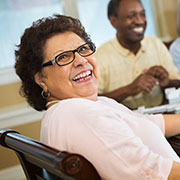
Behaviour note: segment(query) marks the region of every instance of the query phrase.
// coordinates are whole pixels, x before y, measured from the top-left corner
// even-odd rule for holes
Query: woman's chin
[[[94,99],[92,100],[97,99],[97,97],[98,91],[97,93],[97,88],[89,89],[91,88],[87,88],[83,91],[79,92],[79,97],[87,99],[92,99],[90,98]]]

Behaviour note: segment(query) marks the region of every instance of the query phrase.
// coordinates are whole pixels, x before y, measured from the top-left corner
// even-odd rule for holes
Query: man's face
[[[140,41],[144,38],[144,33],[146,26],[146,20],[145,11],[140,1],[138,0],[122,0],[119,4],[117,15],[117,17],[115,17],[116,27],[119,41],[126,45],[134,43],[136,44],[141,42]]]

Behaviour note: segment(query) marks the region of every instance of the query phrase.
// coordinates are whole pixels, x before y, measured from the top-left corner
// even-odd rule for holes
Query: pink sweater
[[[169,174],[172,167],[173,160],[180,161],[179,158],[169,144],[164,136],[165,129],[164,128],[164,120],[162,115],[143,115],[135,113],[124,106],[111,99],[103,97],[98,97],[98,101],[92,101],[84,99],[76,98],[60,101],[47,110],[42,121],[41,134],[41,140],[42,142],[60,150],[81,154],[93,164],[103,179],[110,180],[149,180],[158,179],[167,180]]]

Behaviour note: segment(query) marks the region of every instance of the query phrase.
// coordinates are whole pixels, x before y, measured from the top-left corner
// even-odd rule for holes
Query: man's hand
[[[152,76],[158,80],[159,84],[161,87],[165,87],[168,86],[169,82],[169,74],[165,68],[161,66],[155,66],[151,67],[151,68],[147,70],[146,74],[148,74]]]
[[[141,92],[142,91],[144,91],[148,93],[151,93],[152,89],[155,85],[158,85],[158,83],[157,79],[150,74],[149,73],[145,73],[140,75],[129,85],[130,92],[131,90],[131,95],[133,96]]]

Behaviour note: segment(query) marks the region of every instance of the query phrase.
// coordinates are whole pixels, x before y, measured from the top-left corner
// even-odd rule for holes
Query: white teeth
[[[82,78],[86,78],[85,77],[90,75],[91,73],[91,71],[89,70],[87,71],[82,73],[73,78],[74,81]]]
[[[138,27],[134,28],[134,31],[139,33],[142,32],[143,32],[144,28],[142,27]]]

